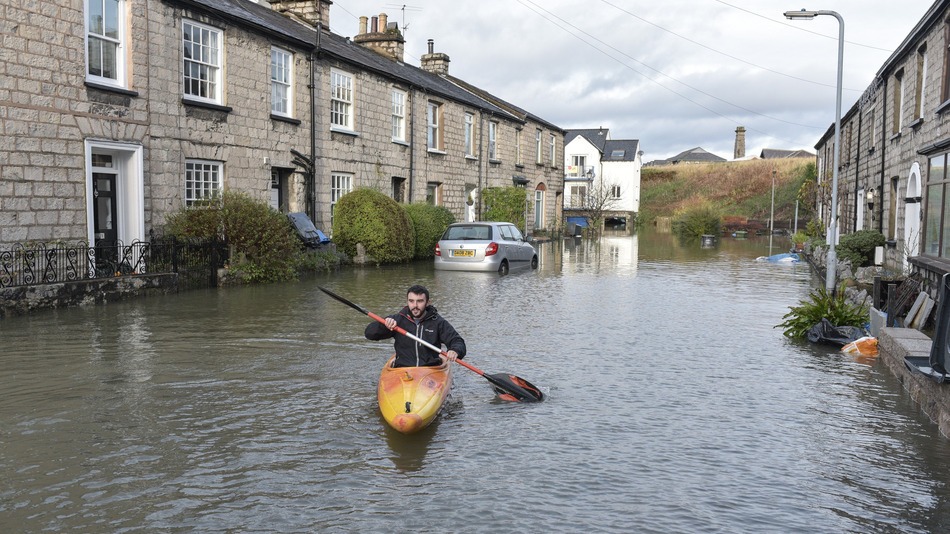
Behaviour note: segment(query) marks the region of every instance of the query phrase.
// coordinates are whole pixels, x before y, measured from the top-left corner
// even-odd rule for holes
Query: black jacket
[[[389,316],[396,320],[399,327],[435,346],[440,347],[444,344],[448,350],[454,350],[460,359],[466,354],[465,342],[449,322],[439,315],[435,307],[430,305],[425,309],[425,313],[418,324],[412,319],[408,307],[404,307],[399,313]],[[382,323],[373,320],[365,329],[365,338],[372,340],[381,340],[394,337],[394,348],[396,355],[395,367],[424,366],[440,365],[442,361],[438,353],[408,337],[390,330]]]

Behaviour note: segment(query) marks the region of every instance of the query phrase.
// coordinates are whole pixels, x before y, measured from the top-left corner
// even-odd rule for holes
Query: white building
[[[642,157],[638,140],[611,140],[608,128],[568,130],[565,136],[565,156],[564,211],[565,221],[588,225],[592,205],[604,207],[605,225],[622,225],[630,223],[631,227],[639,210]]]

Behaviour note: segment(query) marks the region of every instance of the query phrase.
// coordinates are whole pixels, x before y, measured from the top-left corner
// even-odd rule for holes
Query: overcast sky
[[[350,38],[359,31],[358,17],[387,13],[390,22],[398,22],[406,37],[405,62],[418,66],[428,39],[434,39],[435,51],[450,56],[450,73],[565,129],[610,127],[612,139],[639,139],[645,162],[669,157],[697,146],[731,160],[736,126],[746,127],[746,154],[757,154],[762,148],[813,149],[818,139],[834,122],[838,35],[838,22],[832,15],[792,22],[781,15],[787,10],[833,10],[845,20],[843,115],[858,99],[881,66],[932,5],[930,0],[820,0],[821,4],[767,0],[409,0],[406,4],[384,0],[334,0],[331,10],[331,31]]]

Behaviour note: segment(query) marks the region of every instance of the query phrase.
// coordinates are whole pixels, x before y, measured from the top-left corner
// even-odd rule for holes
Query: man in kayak
[[[429,304],[429,290],[421,285],[414,285],[407,290],[407,305],[399,313],[385,317],[385,325],[376,321],[371,322],[365,329],[365,337],[370,340],[381,340],[394,337],[394,348],[396,355],[394,367],[429,366],[437,366],[442,364],[442,359],[438,353],[406,336],[397,334],[394,330],[397,326],[437,347],[445,345],[448,359],[452,361],[463,358],[466,353],[466,347],[463,339],[449,322],[439,315],[435,307]]]

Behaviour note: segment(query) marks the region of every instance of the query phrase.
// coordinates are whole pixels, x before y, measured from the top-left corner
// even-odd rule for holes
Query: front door
[[[110,263],[115,264],[118,258],[118,234],[116,180],[116,173],[93,172],[94,221],[94,245],[96,249],[97,268],[101,269]]]

